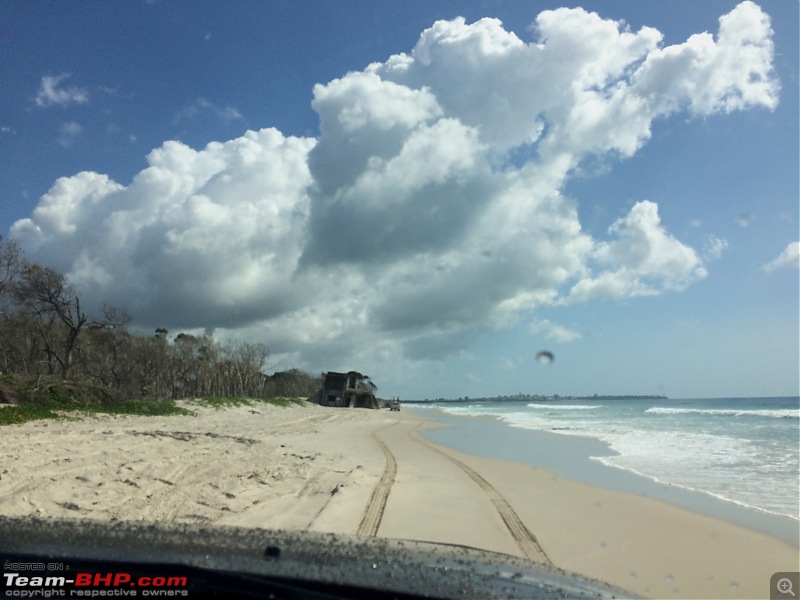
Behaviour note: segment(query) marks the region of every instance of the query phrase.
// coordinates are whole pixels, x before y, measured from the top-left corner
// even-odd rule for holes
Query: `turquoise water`
[[[800,520],[800,397],[783,398],[726,398],[671,400],[564,400],[543,402],[487,402],[423,405],[417,407],[434,407],[452,415],[494,417],[517,430],[544,431],[563,436],[580,436],[591,459],[615,469],[632,472],[658,482],[702,493],[754,510]],[[505,456],[503,458],[535,463],[531,456]],[[431,432],[431,439],[443,438],[459,434]],[[469,443],[461,447],[469,452]]]

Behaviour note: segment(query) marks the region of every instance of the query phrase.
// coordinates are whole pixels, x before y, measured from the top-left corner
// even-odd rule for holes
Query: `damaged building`
[[[364,408],[377,409],[381,408],[381,404],[374,394],[375,387],[367,377],[355,371],[345,373],[329,372],[325,374],[323,386],[315,394],[308,398],[308,402],[313,402],[323,406]]]

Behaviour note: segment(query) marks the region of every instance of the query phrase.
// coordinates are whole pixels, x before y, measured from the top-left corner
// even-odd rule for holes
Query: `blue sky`
[[[513,394],[665,394],[672,397],[798,394],[798,7],[796,2],[365,2],[156,2],[4,2],[0,8],[0,235],[18,241],[30,258],[66,272],[91,307],[107,301],[126,306],[144,332],[158,327],[213,335],[222,340],[263,342],[272,350],[271,369],[356,369],[373,376],[382,395],[412,398]],[[534,356],[545,348],[556,356],[551,365],[536,364]]]

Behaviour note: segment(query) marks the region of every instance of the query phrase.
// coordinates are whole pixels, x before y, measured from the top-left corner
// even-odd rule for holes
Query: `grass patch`
[[[267,399],[263,401],[277,406],[288,407],[293,405],[300,406],[305,406],[305,399],[296,397],[276,397],[274,398]]]
[[[254,400],[249,398],[239,397],[202,397],[197,400],[198,404],[219,410],[239,406],[247,406],[253,404]]]
[[[34,405],[12,405],[0,409],[0,426],[4,425],[21,424],[30,421],[36,420],[58,418],[58,414],[53,412],[50,408],[44,406]]]
[[[303,398],[276,397],[272,398],[257,398],[235,397],[204,397],[197,400],[198,403],[204,406],[212,407],[218,410],[221,409],[239,406],[250,406],[260,404],[266,404],[283,407],[288,407],[294,405],[303,406],[305,401]]]
[[[187,409],[177,406],[173,400],[150,400],[146,401],[134,400],[118,404],[95,406],[80,410],[80,412],[91,414],[137,415],[140,416],[162,416],[193,415],[194,413]]]
[[[131,400],[124,397],[114,390],[96,385],[60,380],[56,378],[34,378],[8,375],[0,377],[0,401],[7,404],[0,409],[0,425],[18,424],[33,420],[71,418],[76,415],[97,414],[108,414],[153,416],[172,415],[191,415],[191,411],[178,407],[173,400]]]
[[[127,399],[118,392],[100,385],[70,381],[66,381],[53,377],[31,377],[11,375],[0,376],[0,402],[19,406],[36,405],[67,410],[125,403]]]
[[[155,416],[193,415],[192,411],[176,406],[173,400],[163,402],[151,401],[147,402],[135,401],[124,402],[119,404],[77,407],[65,407],[54,403],[48,404],[28,404],[9,406],[0,409],[0,426],[5,425],[20,424],[29,421],[45,419],[65,419],[95,414]]]

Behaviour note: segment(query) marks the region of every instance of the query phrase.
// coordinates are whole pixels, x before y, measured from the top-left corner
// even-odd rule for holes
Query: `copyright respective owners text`
[[[790,572],[778,572],[772,575],[770,581],[770,591],[769,596],[770,600],[797,600],[799,591],[798,586],[800,583],[800,571],[792,571]]]
[[[3,569],[0,575],[0,596],[7,598],[38,598],[83,597],[97,598],[112,597],[139,597],[161,598],[190,597],[188,577],[179,573],[164,573],[155,565],[152,572],[148,574],[146,566],[135,571],[122,569],[105,571],[97,571],[55,560],[44,562],[40,560],[2,560]]]

